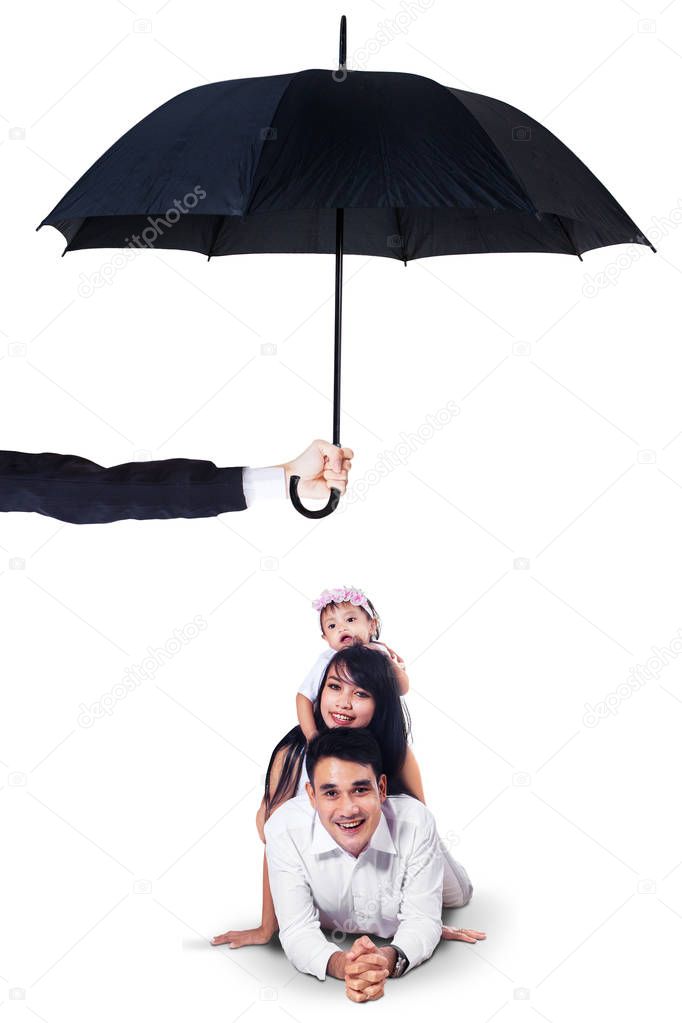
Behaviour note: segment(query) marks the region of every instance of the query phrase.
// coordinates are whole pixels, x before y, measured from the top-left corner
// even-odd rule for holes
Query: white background
[[[342,512],[315,525],[283,503],[217,519],[70,526],[33,514],[0,515],[2,918],[0,1013],[4,1020],[247,1019],[335,1020],[354,1012],[339,983],[295,974],[277,945],[235,951],[208,947],[210,935],[258,921],[262,849],[253,824],[270,749],[295,720],[294,690],[321,647],[310,599],[339,582],[365,586],[384,617],[384,637],[409,663],[415,747],[430,807],[476,886],[471,906],[448,918],[489,932],[480,946],[442,945],[428,964],[394,984],[371,1012],[447,1012],[472,1022],[666,1017],[677,987],[682,919],[682,837],[679,818],[681,692],[679,656],[636,687],[630,673],[679,638],[682,487],[679,297],[682,251],[678,97],[682,78],[682,2],[452,3],[436,0],[397,32],[395,1],[252,3],[45,0],[2,8],[0,135],[3,300],[0,310],[1,447],[78,453],[108,466],[137,457],[201,457],[223,465],[266,465],[293,457],[312,437],[330,435],[333,256],[251,255],[212,260],[177,252],[143,254],[87,299],[77,287],[114,254],[87,250],[60,258],[64,240],[53,229],[33,229],[92,162],[131,125],[177,92],[211,81],[337,65],[339,14],[349,15],[349,66],[412,72],[504,99],[545,123],[589,165],[660,249],[600,249],[579,260],[557,255],[493,255],[400,261],[345,258],[343,441],[355,449],[354,494]],[[79,722],[79,707],[93,704],[199,614],[208,626],[89,728]],[[450,400],[461,413],[377,484],[372,469]],[[609,716],[585,719],[585,706],[609,699]],[[396,37],[386,46],[370,44],[386,21]],[[590,283],[607,270],[608,286]]]

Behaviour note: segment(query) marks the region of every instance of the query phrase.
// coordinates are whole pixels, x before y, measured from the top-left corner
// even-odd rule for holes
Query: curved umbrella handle
[[[305,517],[312,519],[320,519],[326,517],[335,511],[339,503],[341,494],[339,490],[335,488],[331,488],[330,496],[327,505],[320,509],[313,510],[305,507],[302,503],[298,495],[298,485],[300,481],[300,476],[296,475],[290,476],[289,492],[290,498],[293,505],[298,512]]]

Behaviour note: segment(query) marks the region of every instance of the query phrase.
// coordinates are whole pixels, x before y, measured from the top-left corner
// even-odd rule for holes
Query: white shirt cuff
[[[247,507],[261,500],[282,499],[287,497],[285,472],[282,467],[274,466],[275,467],[253,468],[247,467],[243,469],[242,474],[243,489]]]
[[[310,973],[321,981],[325,981],[327,977],[327,966],[332,955],[344,950],[325,939],[326,947],[320,947],[320,951],[314,955],[305,968],[305,971]]]

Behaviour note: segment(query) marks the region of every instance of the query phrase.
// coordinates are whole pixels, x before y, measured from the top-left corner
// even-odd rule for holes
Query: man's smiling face
[[[324,827],[342,849],[354,856],[358,856],[368,844],[380,821],[383,803],[386,797],[386,777],[383,773],[378,780],[371,766],[331,757],[322,757],[315,766],[313,784],[307,783],[306,787],[311,804],[315,808]]]

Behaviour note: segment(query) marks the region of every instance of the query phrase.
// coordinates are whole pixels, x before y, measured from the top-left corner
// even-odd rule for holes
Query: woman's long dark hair
[[[367,727],[378,741],[382,755],[383,771],[387,776],[389,796],[401,793],[413,795],[400,780],[411,732],[409,713],[401,702],[395,672],[389,657],[382,652],[363,645],[357,645],[337,652],[330,661],[321,679],[313,709],[314,719],[319,733],[329,730],[322,717],[320,710],[321,695],[329,672],[333,671],[341,680],[349,682],[371,694],[375,702],[374,714]],[[270,758],[265,781],[265,817],[270,815],[272,808],[294,795],[299,783],[306,750],[306,741],[302,729],[297,725],[278,742]],[[275,758],[281,750],[286,750],[279,780],[274,793],[270,793],[270,775]]]

